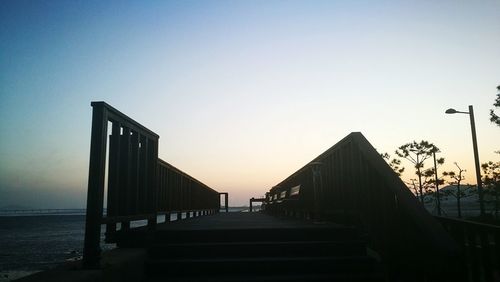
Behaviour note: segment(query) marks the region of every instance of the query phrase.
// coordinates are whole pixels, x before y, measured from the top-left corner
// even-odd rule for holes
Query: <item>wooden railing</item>
[[[158,215],[173,213],[191,215],[211,214],[219,211],[220,204],[219,193],[176,168],[158,158],[158,144],[159,136],[119,111],[104,102],[91,102],[93,109],[87,204],[83,261],[85,268],[93,268],[99,266],[100,250],[101,225],[106,223],[106,242],[114,242],[118,222],[122,233],[131,228],[130,223],[136,220],[147,220],[149,229],[155,229]],[[107,214],[103,215],[104,197],[107,178]],[[110,122],[111,127],[108,144],[108,126]]]
[[[271,189],[266,197],[265,210],[269,212],[295,216],[321,221],[326,220],[356,225],[368,235],[370,247],[379,253],[389,267],[391,276],[396,280],[404,281],[410,275],[418,281],[439,277],[440,274],[447,273],[446,269],[459,254],[459,247],[446,231],[424,208],[360,132],[356,132],[349,135]]]
[[[457,265],[457,269],[462,272],[465,281],[500,281],[500,226],[479,223],[465,220],[443,217],[436,217],[444,226],[448,231],[462,247],[462,259]]]
[[[220,197],[220,193],[214,190],[163,160],[159,159],[158,162],[158,212],[168,215],[172,213],[177,213],[179,218],[180,213],[186,213],[186,217],[190,217],[192,213],[196,213],[200,212],[203,214],[211,213],[219,209]]]

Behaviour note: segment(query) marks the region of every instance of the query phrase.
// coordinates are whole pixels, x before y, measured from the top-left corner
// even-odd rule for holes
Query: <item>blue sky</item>
[[[466,180],[473,182],[472,152],[468,119],[465,115],[444,116],[444,111],[451,106],[464,111],[470,103],[475,107],[481,161],[499,159],[493,152],[500,149],[500,129],[489,123],[488,118],[500,79],[500,1],[148,1],[1,1],[0,6],[0,179],[0,205],[23,204],[39,207],[84,207],[87,181],[91,114],[90,101],[105,101],[124,112],[160,135],[160,157],[189,173],[217,190],[230,192],[234,204],[244,204],[251,196],[258,196],[352,131],[361,131],[378,150],[392,152],[398,146],[409,141],[427,139],[440,147],[449,167],[456,161],[467,169]]]

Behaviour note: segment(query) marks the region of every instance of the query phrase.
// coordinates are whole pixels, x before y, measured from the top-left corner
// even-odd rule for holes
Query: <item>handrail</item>
[[[500,233],[500,226],[486,223],[479,222],[468,220],[456,218],[441,216],[433,216],[441,222],[445,224],[449,223],[454,224],[459,224],[468,226],[472,228],[479,229],[486,229],[492,231],[490,232]]]
[[[161,159],[158,159],[158,161],[159,165],[167,167],[173,171],[174,171],[183,176],[184,177],[189,178],[190,180],[195,182],[207,189],[211,190],[214,192],[218,192],[205,184],[196,179],[192,177],[188,174],[178,168],[167,162]]]
[[[418,264],[425,264],[432,267],[435,262],[455,256],[459,251],[458,246],[442,227],[424,208],[361,133],[353,132],[272,188],[271,187],[265,209],[270,212],[299,216],[317,220],[339,220],[351,224],[356,223],[369,234],[371,246],[380,253],[387,263],[404,267],[412,263],[404,262],[396,258],[406,257]],[[300,192],[298,196],[290,197],[291,188],[300,185]]]
[[[121,122],[125,126],[134,130],[143,132],[143,134],[148,135],[148,137],[155,139],[159,139],[159,135],[158,135],[149,129],[134,120],[125,114],[103,101],[95,101],[90,103],[92,107],[101,107],[107,110],[108,119],[112,121],[117,121]]]
[[[460,268],[466,281],[480,281],[479,277],[483,277],[483,281],[498,281],[500,278],[500,226],[475,222],[471,221],[439,216],[434,216],[455,239],[461,245],[463,252],[461,257],[462,259]]]
[[[219,208],[219,192],[218,192],[165,161],[158,159],[158,211],[169,212],[167,211],[182,210],[206,210],[208,209],[215,210]]]
[[[130,222],[136,220],[147,220],[149,229],[155,229],[158,213],[177,212],[179,218],[179,213],[186,212],[187,217],[218,212],[220,204],[219,193],[201,182],[162,160],[158,159],[158,144],[159,136],[155,133],[116,109],[104,102],[91,102],[93,110],[89,171],[83,263],[86,268],[94,268],[99,266],[100,250],[101,224],[106,224],[106,242],[116,242],[117,223],[121,223],[121,232],[126,232],[130,227]],[[104,218],[103,209],[106,177],[108,190],[107,197],[107,212]],[[108,123],[111,123],[110,136],[108,132]]]

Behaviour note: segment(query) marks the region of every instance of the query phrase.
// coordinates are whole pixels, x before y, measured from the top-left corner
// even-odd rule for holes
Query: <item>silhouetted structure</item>
[[[266,201],[266,198],[256,198],[252,197],[249,201],[249,212],[252,212],[253,210],[253,204],[254,202],[258,202],[262,203]]]
[[[145,262],[145,278],[149,281],[277,281],[492,281],[498,277],[499,228],[465,221],[432,217],[368,142],[361,133],[352,133],[271,189],[263,200],[252,198],[249,202],[262,200],[265,213],[218,214],[221,207],[220,196],[224,194],[226,211],[228,207],[228,193],[219,193],[158,158],[158,136],[110,106],[102,102],[94,102],[87,216],[84,259],[86,267],[96,267],[99,260],[99,238],[101,224],[106,224],[106,241],[116,242],[121,247],[140,247],[148,250],[148,258]],[[157,214],[166,214],[169,220],[172,213],[177,214],[177,219],[191,219],[157,225]],[[108,215],[102,216],[106,171],[108,172]],[[130,220],[148,219],[147,227],[131,228]],[[111,121],[108,163],[106,170],[107,127]],[[217,214],[210,217],[190,218],[208,214]],[[121,229],[117,230],[116,223],[121,223]]]
[[[93,112],[87,206],[84,252],[84,265],[89,268],[98,266],[100,254],[100,247],[101,225],[106,223],[106,242],[116,242],[117,223],[121,223],[121,232],[123,233],[130,229],[130,221],[147,219],[149,228],[154,231],[158,214],[165,214],[168,219],[171,213],[176,213],[180,219],[183,213],[188,217],[216,213],[219,209],[219,193],[171,165],[158,158],[158,142],[159,136],[119,111],[104,102],[92,102]],[[103,216],[103,212],[106,172],[108,172],[107,179],[107,214]],[[109,135],[109,151],[108,147],[108,123],[111,123],[111,135]],[[109,163],[106,168],[106,159]]]
[[[369,238],[369,246],[381,255],[391,279],[406,281],[411,277],[419,281],[435,280],[440,281],[494,281],[499,277],[500,227],[440,217],[434,217],[428,213],[422,205],[364,137],[361,133],[354,132],[349,135],[274,187],[267,194],[265,210],[273,214],[291,216],[320,221],[331,221],[355,226]]]
[[[219,194],[219,195],[224,197],[224,207],[226,212],[230,211],[229,210],[229,205],[228,207],[229,201],[229,197],[227,192],[222,192],[220,193]],[[221,207],[223,206],[219,205],[219,209],[223,208]]]

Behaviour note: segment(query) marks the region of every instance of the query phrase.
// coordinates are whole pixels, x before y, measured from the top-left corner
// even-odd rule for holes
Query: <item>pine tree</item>
[[[493,109],[490,109],[490,121],[500,127],[500,117],[497,115],[495,113]],[[496,87],[498,91],[497,96],[495,100],[495,103],[493,104],[496,108],[500,108],[500,85]]]

